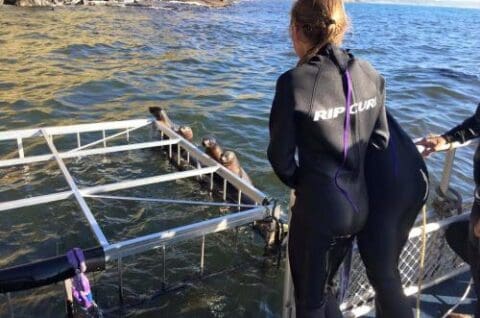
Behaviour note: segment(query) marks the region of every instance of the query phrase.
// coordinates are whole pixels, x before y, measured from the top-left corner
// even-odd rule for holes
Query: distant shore
[[[463,0],[458,1],[446,0],[343,0],[347,3],[359,3],[382,4],[409,5],[429,6],[442,7],[468,8],[480,9],[480,0],[476,1],[476,0]]]
[[[192,4],[218,8],[219,7],[224,7],[232,4],[233,0],[176,0],[172,1],[156,0],[0,0],[0,5],[14,5],[24,7],[33,7],[40,6],[47,7],[75,5],[106,6],[152,6],[156,2],[168,2]]]

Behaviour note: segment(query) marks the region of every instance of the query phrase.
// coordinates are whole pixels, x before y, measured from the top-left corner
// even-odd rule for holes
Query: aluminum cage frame
[[[82,215],[87,221],[99,245],[96,249],[95,257],[97,262],[99,257],[104,263],[88,270],[101,270],[105,268],[105,264],[117,260],[121,265],[121,258],[161,247],[171,243],[200,237],[205,241],[205,235],[230,229],[265,219],[273,213],[274,205],[266,195],[234,174],[200,150],[193,144],[162,123],[153,119],[137,119],[132,120],[105,122],[63,126],[18,130],[0,132],[0,141],[16,140],[18,151],[18,158],[0,160],[0,168],[24,165],[37,162],[56,161],[70,190],[16,200],[0,202],[0,211],[10,210],[74,198],[80,206]],[[221,203],[179,200],[167,200],[171,203],[201,205],[221,205],[238,207],[239,211],[199,222],[176,227],[166,230],[112,243],[106,237],[85,199],[108,192],[193,177],[210,177],[210,189],[213,190],[214,174],[223,180],[223,200],[227,201],[227,184],[234,187],[239,202],[233,203]],[[196,167],[187,170],[90,187],[79,187],[71,175],[63,159],[143,149],[150,149],[156,147],[167,147],[170,160],[177,160],[180,164],[181,155],[186,153],[187,161],[195,160]],[[67,258],[63,255],[56,258],[55,262],[50,259],[45,262],[31,263],[0,270],[0,292],[4,293],[47,285],[74,276],[65,260]],[[160,132],[161,140],[116,146],[107,146],[107,141],[124,135],[129,142],[132,131],[149,126]],[[50,152],[44,155],[26,156],[23,145],[24,139],[43,136]],[[37,281],[33,278],[25,278],[25,271],[36,264],[37,268],[49,272],[48,266],[58,266],[64,273],[47,280]],[[54,141],[54,136],[61,136],[75,134],[77,139],[77,148],[59,152]],[[102,132],[102,138],[82,146],[81,133]],[[201,265],[203,270],[204,245],[203,243]],[[254,204],[243,204],[242,199],[247,199]],[[107,136],[108,131],[121,130],[121,131]],[[93,146],[104,144],[101,148],[88,149]],[[176,150],[177,158],[172,157]]]

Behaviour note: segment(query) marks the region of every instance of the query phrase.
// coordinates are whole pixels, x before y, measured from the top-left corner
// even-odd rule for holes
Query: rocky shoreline
[[[153,6],[156,1],[172,2],[174,1],[156,0],[0,0],[0,5],[14,5],[24,7],[50,7],[61,6],[78,5],[101,6]],[[224,7],[232,4],[232,0],[176,0],[173,2],[180,2],[211,7]]]

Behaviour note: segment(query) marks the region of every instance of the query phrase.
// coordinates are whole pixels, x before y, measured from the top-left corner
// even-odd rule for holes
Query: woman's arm
[[[461,124],[450,130],[442,135],[448,143],[455,142],[459,142],[463,143],[469,140],[476,138],[480,136],[480,102],[477,107],[476,111],[474,115],[467,119]]]
[[[296,183],[296,176],[298,167],[294,159],[296,147],[294,108],[295,103],[293,96],[293,91],[291,85],[291,80],[288,73],[284,73],[277,81],[276,87],[276,91],[271,110],[269,123],[270,135],[270,141],[267,152],[268,158],[276,174],[282,182],[291,188],[294,188]]]
[[[433,136],[425,137],[416,144],[426,147],[422,154],[423,156],[427,156],[431,153],[437,151],[442,148],[445,144],[454,142],[458,142],[463,143],[469,140],[476,138],[480,136],[480,102],[477,107],[476,111],[474,115],[467,119],[461,124],[457,126],[440,136]]]

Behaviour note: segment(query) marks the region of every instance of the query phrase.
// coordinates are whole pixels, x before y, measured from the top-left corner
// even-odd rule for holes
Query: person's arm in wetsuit
[[[288,73],[284,73],[277,81],[275,95],[271,110],[269,123],[270,135],[270,141],[267,152],[268,158],[272,166],[274,171],[281,181],[290,188],[294,188],[296,183],[296,178],[298,166],[295,160],[296,142],[295,122],[294,113],[294,100],[292,90],[288,77]]]
[[[464,143],[472,139],[480,137],[480,103],[479,103],[476,110],[475,114],[464,121],[464,122],[443,134],[439,136],[426,137],[421,140],[416,144],[426,147],[423,153],[424,156],[427,156],[431,153],[440,150],[444,145],[448,143],[457,142]]]
[[[441,136],[449,143],[456,142],[464,143],[469,140],[476,138],[480,136],[480,102],[477,107],[476,111],[474,115],[467,119],[461,124],[450,130]]]
[[[375,124],[374,129],[370,138],[370,144],[376,148],[380,150],[384,150],[388,147],[389,139],[389,131],[385,105],[386,97],[385,85],[385,81],[383,77],[380,77],[380,85],[379,90],[381,93],[382,104],[381,105],[382,108]]]

